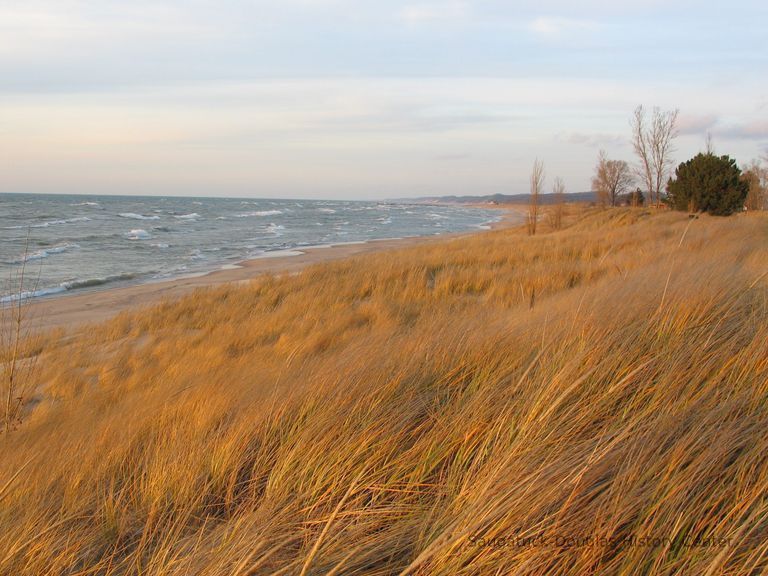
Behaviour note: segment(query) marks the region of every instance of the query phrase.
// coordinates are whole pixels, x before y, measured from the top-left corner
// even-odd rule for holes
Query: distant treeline
[[[451,196],[425,197],[408,200],[423,203],[484,203],[507,204],[528,204],[531,199],[531,194],[516,194],[512,195],[498,194],[493,195],[477,196]],[[576,193],[567,193],[563,195],[565,203],[592,202],[597,202],[597,196],[595,192],[578,192]],[[556,194],[540,194],[538,203],[548,205],[556,204]]]

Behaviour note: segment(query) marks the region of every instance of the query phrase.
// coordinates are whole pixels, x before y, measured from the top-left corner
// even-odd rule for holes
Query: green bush
[[[714,215],[728,215],[743,209],[748,190],[748,184],[743,181],[740,170],[735,161],[728,156],[716,156],[710,153],[700,154],[676,167],[675,178],[669,181],[667,189],[670,204],[677,210],[686,210],[694,212],[707,212]]]

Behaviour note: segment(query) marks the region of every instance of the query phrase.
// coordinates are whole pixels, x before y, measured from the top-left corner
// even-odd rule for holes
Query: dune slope
[[[763,214],[720,219],[619,209],[586,213],[562,231],[527,238],[521,230],[503,230],[314,266],[300,273],[196,292],[180,301],[125,314],[67,341],[49,341],[41,358],[37,399],[19,430],[0,441],[0,573],[17,575],[496,574],[757,574],[768,568],[768,220]]]

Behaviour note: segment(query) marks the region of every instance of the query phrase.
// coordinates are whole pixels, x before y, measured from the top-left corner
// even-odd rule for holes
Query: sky
[[[426,0],[0,0],[0,192],[374,199],[431,195],[525,193],[534,159],[543,159],[549,185],[559,175],[569,191],[588,191],[599,150],[633,164],[629,120],[636,105],[680,110],[675,159],[682,162],[704,148],[708,131],[718,154],[729,154],[743,164],[768,152],[768,3],[763,1],[655,0]]]

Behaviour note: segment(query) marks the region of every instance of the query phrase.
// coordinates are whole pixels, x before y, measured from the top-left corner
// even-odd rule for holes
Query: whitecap
[[[279,210],[266,210],[264,211],[254,211],[237,214],[233,216],[237,218],[255,217],[259,217],[279,215],[283,213]]]
[[[130,240],[147,240],[153,238],[146,230],[140,229],[134,229],[126,234],[126,238]]]
[[[14,264],[21,264],[27,262],[44,259],[52,255],[62,253],[74,248],[80,248],[77,244],[66,243],[49,248],[39,250],[28,254],[12,262]]]
[[[124,213],[120,213],[119,216],[123,218],[141,220],[157,220],[161,217],[154,215],[156,216],[147,216],[135,213],[128,212]]]
[[[41,228],[48,227],[54,225],[59,225],[77,222],[87,221],[91,219],[85,217],[77,217],[79,218],[65,219],[55,220],[42,223],[31,226],[34,228]]]
[[[110,276],[75,280],[62,283],[58,286],[68,290],[73,290],[83,288],[93,287],[102,285],[117,281],[121,281],[130,280],[136,278],[136,274],[130,273],[124,273]]]
[[[3,228],[9,230],[15,229],[38,228],[46,228],[50,226],[67,224],[81,222],[89,221],[92,219],[82,216],[84,217],[77,217],[73,218],[65,219],[54,220],[36,224],[28,225],[17,225]]]
[[[26,300],[32,298],[60,293],[66,291],[66,287],[61,286],[48,288],[31,291],[25,291],[1,297],[0,298],[0,304],[6,304],[22,300]]]

